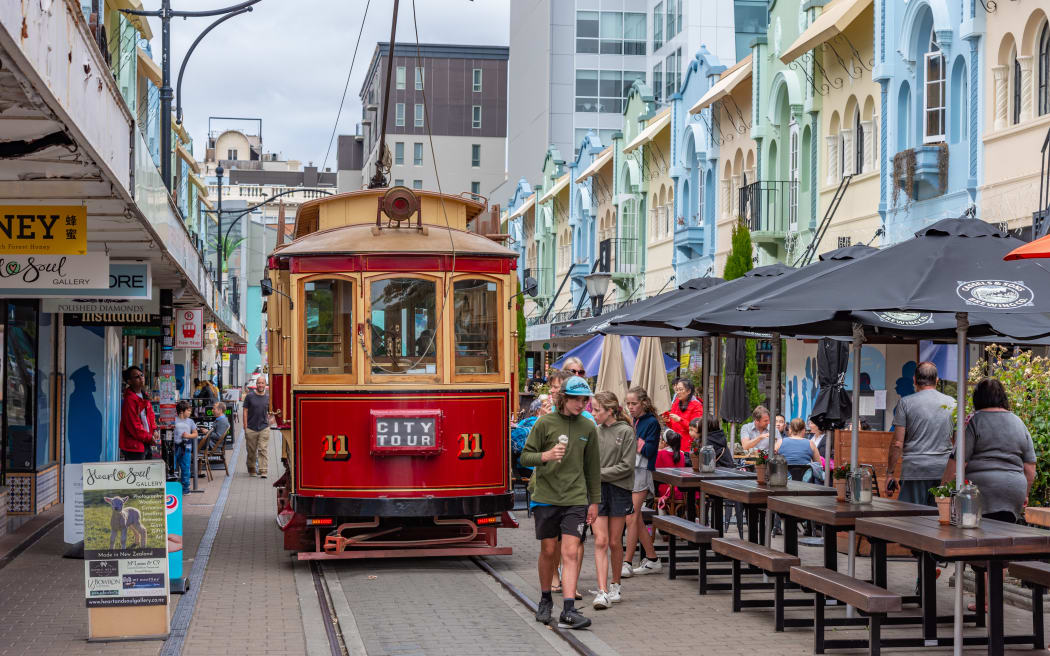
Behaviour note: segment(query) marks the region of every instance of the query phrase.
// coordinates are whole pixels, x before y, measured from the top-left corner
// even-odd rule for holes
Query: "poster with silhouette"
[[[165,605],[168,601],[168,546],[165,501],[165,474],[163,462],[123,461],[108,463],[88,463],[83,465],[85,588],[87,607]]]

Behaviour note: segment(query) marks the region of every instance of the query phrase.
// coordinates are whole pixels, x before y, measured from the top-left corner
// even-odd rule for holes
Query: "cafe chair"
[[[229,476],[229,472],[226,459],[226,455],[223,440],[219,440],[208,443],[203,450],[198,449],[197,463],[198,469],[198,476],[205,475],[209,481],[213,481],[213,476],[211,468],[211,461],[214,457],[217,462],[221,462],[222,467],[226,475]],[[200,474],[201,470],[203,470],[204,474]]]

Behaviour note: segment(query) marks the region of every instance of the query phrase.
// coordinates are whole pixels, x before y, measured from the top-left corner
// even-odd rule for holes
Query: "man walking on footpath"
[[[150,400],[143,395],[144,375],[141,369],[133,366],[123,371],[123,379],[126,385],[122,403],[119,431],[119,447],[124,460],[142,460],[150,458],[153,443],[160,439],[155,416]]]
[[[601,497],[600,456],[595,423],[580,415],[592,393],[587,382],[578,375],[567,380],[554,400],[557,410],[538,419],[531,430],[519,459],[522,465],[534,467],[532,499],[536,536],[541,546],[538,562],[541,596],[535,619],[546,624],[551,621],[553,605],[551,586],[560,542],[563,606],[558,623],[559,628],[583,629],[592,623],[573,607],[580,568],[579,547],[586,526],[595,522]]]
[[[938,371],[933,362],[922,362],[916,368],[914,379],[916,392],[899,400],[894,415],[894,436],[889,450],[887,476],[890,491],[894,482],[892,478],[897,462],[901,459],[900,490],[899,500],[907,502],[931,506],[936,505],[928,489],[940,485],[941,476],[952,451],[953,411],[956,405],[955,400],[936,390]]]
[[[248,391],[243,401],[243,421],[247,460],[247,467],[249,475],[253,475],[257,473],[259,477],[266,478],[268,474],[268,466],[270,426],[270,420],[269,405],[270,399],[266,386],[266,380],[262,376],[256,380],[254,391]]]

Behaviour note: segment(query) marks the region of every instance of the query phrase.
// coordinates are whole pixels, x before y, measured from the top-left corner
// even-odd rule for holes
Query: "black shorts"
[[[604,517],[624,517],[633,513],[633,505],[632,492],[610,483],[601,482],[601,500],[598,510],[598,515]]]
[[[583,539],[586,529],[587,506],[582,504],[577,506],[535,506],[533,512],[536,538],[540,540],[555,538],[565,535]]]

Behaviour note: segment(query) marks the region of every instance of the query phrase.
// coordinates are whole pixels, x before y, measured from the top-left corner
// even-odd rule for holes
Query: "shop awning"
[[[179,143],[176,147],[176,152],[187,164],[193,172],[199,174],[200,170],[199,164],[194,159],[190,153]]]
[[[629,153],[646,143],[650,141],[660,132],[670,124],[671,114],[671,108],[667,107],[655,117],[651,121],[633,140],[624,147],[623,153]]]
[[[723,73],[721,77],[697,103],[689,110],[692,115],[698,113],[704,108],[716,101],[728,95],[739,84],[750,77],[752,72],[752,56],[748,55],[733,67]]]
[[[873,0],[835,0],[832,4],[826,6],[821,14],[813,22],[780,57],[784,63],[788,63],[796,59],[800,56],[841,33],[866,9],[871,5]]]
[[[565,174],[561,178],[557,179],[551,189],[539,199],[539,203],[542,204],[552,199],[568,185],[569,181],[569,175]]]
[[[585,170],[576,178],[575,182],[581,183],[586,179],[594,175],[610,162],[613,154],[611,146],[603,150]]]
[[[512,220],[522,215],[532,208],[535,203],[536,198],[536,194],[531,195],[531,196],[509,215],[508,220]]]
[[[153,36],[146,17],[145,16],[122,14],[132,25],[134,25],[144,39],[151,40]],[[141,11],[143,8],[141,0],[117,0],[113,3],[118,10],[132,10]]]
[[[144,75],[158,87],[162,86],[162,70],[152,58],[141,48],[136,48],[139,67],[142,71]]]

